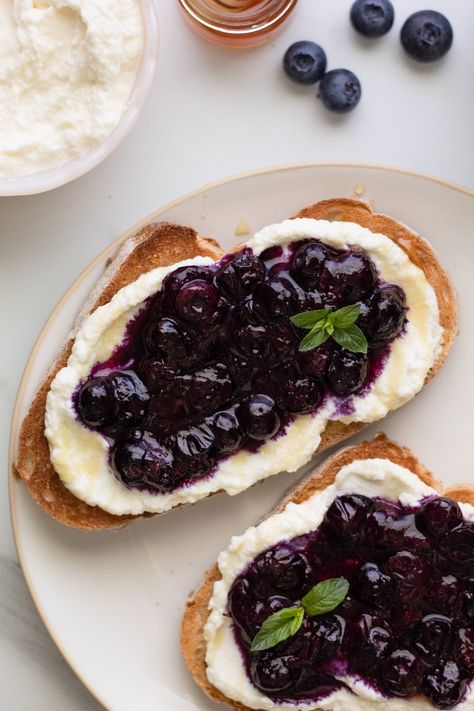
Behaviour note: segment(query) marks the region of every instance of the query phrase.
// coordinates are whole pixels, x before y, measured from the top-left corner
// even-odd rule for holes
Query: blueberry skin
[[[285,72],[289,78],[298,83],[307,85],[315,83],[323,76],[326,70],[327,60],[324,50],[316,43],[309,41],[298,41],[290,46],[285,53],[283,60],[283,67]]]
[[[439,59],[447,53],[453,43],[453,32],[451,24],[445,16],[436,11],[426,10],[412,14],[406,21],[401,30],[400,37],[401,43],[406,52],[414,59],[421,62],[431,62]]]
[[[389,0],[356,0],[351,7],[350,17],[353,27],[361,34],[367,37],[374,38],[382,36],[390,30],[394,21],[394,8],[392,4]]]
[[[319,91],[320,97],[325,107],[329,110],[338,113],[346,113],[355,108],[359,101],[361,96],[361,86],[359,81],[355,74],[346,69],[335,69],[325,74],[321,80],[319,87]]]

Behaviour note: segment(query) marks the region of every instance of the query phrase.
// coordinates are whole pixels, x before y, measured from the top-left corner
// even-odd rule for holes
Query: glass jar
[[[197,33],[209,41],[236,49],[244,49],[260,45],[270,41],[282,28],[293,12],[298,0],[178,0],[188,22]]]

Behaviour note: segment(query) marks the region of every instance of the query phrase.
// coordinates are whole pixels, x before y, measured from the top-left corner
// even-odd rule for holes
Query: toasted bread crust
[[[117,516],[96,507],[89,506],[73,495],[64,485],[51,464],[48,443],[44,434],[44,423],[46,399],[51,383],[58,371],[66,366],[72,347],[75,335],[88,315],[100,306],[108,302],[118,290],[137,279],[141,274],[160,266],[165,266],[197,256],[207,256],[218,260],[223,253],[214,241],[199,236],[193,229],[168,223],[157,223],[146,227],[123,244],[108,264],[103,275],[89,296],[75,322],[73,331],[39,388],[31,404],[20,431],[16,472],[24,482],[30,494],[45,511],[60,522],[75,527],[90,530],[121,527],[135,517],[129,515]]]
[[[75,335],[87,316],[99,306],[108,302],[118,290],[142,274],[158,266],[164,266],[199,255],[219,259],[223,253],[215,241],[201,237],[192,229],[167,223],[148,225],[136,235],[125,241],[108,265],[77,317],[73,332],[42,383],[22,424],[15,472],[25,483],[30,494],[45,511],[62,523],[87,530],[121,527],[138,516],[109,514],[98,507],[92,507],[81,501],[65,488],[50,462],[48,444],[44,434],[44,420],[46,397],[53,379],[58,371],[67,364]],[[336,199],[319,202],[304,209],[294,216],[355,222],[376,232],[381,232],[396,242],[423,271],[436,293],[440,310],[440,321],[445,331],[440,355],[427,375],[425,385],[442,366],[456,333],[457,315],[456,297],[450,281],[431,248],[425,240],[391,218],[376,214],[368,204],[352,199]],[[347,424],[330,420],[323,433],[318,453],[338,443],[362,429],[366,425],[358,422]]]
[[[390,440],[385,435],[380,434],[370,441],[366,441],[354,446],[345,447],[327,459],[292,490],[286,494],[276,508],[269,515],[283,510],[289,502],[302,503],[318,492],[323,490],[333,483],[338,472],[342,467],[357,459],[367,459],[382,458],[387,459],[408,469],[418,476],[427,485],[442,493],[443,487],[415,456],[410,450]],[[208,606],[213,592],[214,583],[221,578],[217,563],[205,575],[202,585],[187,601],[181,628],[181,650],[187,666],[194,680],[206,695],[214,701],[225,703],[240,711],[251,711],[248,707],[227,697],[218,689],[211,684],[207,678],[205,657],[206,647],[203,630],[209,614]],[[443,491],[446,495],[459,501],[474,504],[474,487],[462,486]]]

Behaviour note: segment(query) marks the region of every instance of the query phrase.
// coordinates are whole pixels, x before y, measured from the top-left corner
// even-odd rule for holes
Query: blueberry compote
[[[428,497],[415,507],[407,508],[396,502],[353,494],[345,494],[336,498],[327,511],[320,527],[312,532],[278,544],[259,554],[233,584],[228,595],[228,611],[247,672],[252,682],[262,693],[279,702],[316,701],[345,686],[337,677],[357,676],[383,696],[408,698],[421,693],[437,708],[450,709],[463,699],[474,674],[474,522],[466,520],[456,502],[444,497]],[[297,633],[264,652],[250,652],[250,644],[266,618],[282,608],[296,604],[318,581],[344,576],[350,583],[348,596],[332,613],[307,618]]]
[[[328,394],[343,400],[362,390],[379,372],[388,348],[404,327],[406,308],[404,292],[398,286],[381,282],[368,255],[360,249],[335,250],[316,240],[304,240],[285,247],[271,247],[257,257],[248,247],[209,266],[186,266],[175,269],[164,280],[160,291],[148,299],[137,317],[129,323],[125,338],[108,361],[98,364],[76,393],[76,409],[81,422],[105,436],[110,444],[110,461],[117,478],[128,487],[164,493],[210,474],[218,460],[241,448],[256,450],[264,440],[278,435],[296,414],[314,412]],[[297,349],[305,332],[293,326],[290,317],[302,311],[338,307],[360,303],[359,325],[368,339],[368,355],[346,351],[331,340],[313,350],[301,353]]]

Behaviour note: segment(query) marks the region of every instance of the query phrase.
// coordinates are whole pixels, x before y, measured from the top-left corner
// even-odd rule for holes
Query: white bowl
[[[144,34],[144,42],[142,58],[130,97],[118,124],[104,141],[91,150],[65,163],[24,176],[8,178],[0,178],[0,196],[28,195],[44,192],[61,186],[83,175],[93,169],[112,153],[127,136],[135,124],[143,108],[151,88],[156,70],[158,50],[158,24],[153,0],[139,0],[142,15]]]

